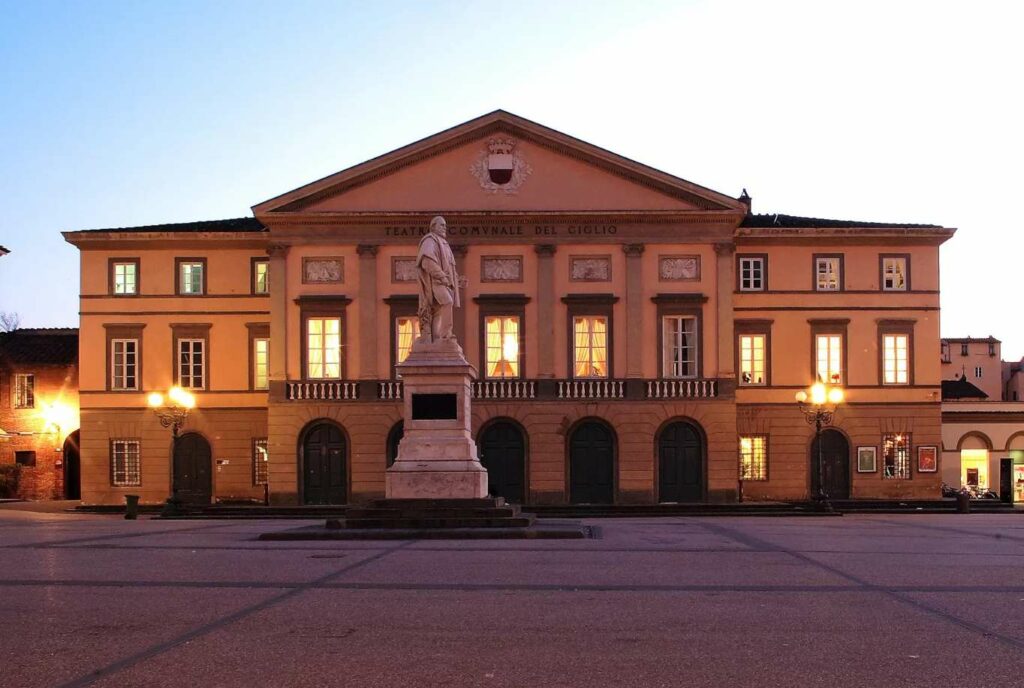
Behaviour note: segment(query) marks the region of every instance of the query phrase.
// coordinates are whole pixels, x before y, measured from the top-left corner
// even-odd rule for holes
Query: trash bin
[[[970,513],[970,495],[965,492],[959,492],[956,496],[957,513],[968,514]]]
[[[125,495],[126,503],[125,519],[130,520],[136,520],[138,516],[138,506],[140,497],[137,495]]]

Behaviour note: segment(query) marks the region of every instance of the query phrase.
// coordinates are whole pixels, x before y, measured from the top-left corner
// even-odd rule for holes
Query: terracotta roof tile
[[[254,217],[243,217],[219,220],[200,221],[113,228],[78,230],[84,232],[221,232],[261,232],[266,231],[266,227]]]
[[[782,214],[772,214],[748,214],[740,226],[751,228],[768,228],[772,227],[791,228],[932,228],[939,229],[940,225],[873,222],[816,218]]]
[[[30,328],[0,334],[0,362],[15,364],[71,365],[76,363],[78,358],[78,328]]]

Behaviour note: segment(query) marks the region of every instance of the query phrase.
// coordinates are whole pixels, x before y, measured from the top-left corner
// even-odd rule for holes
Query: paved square
[[[3,509],[0,518],[0,686],[759,686],[1007,686],[1024,684],[1024,518],[1018,515],[865,515],[836,518],[679,518],[594,520],[601,537],[584,541],[256,542],[257,533],[303,525],[297,521],[125,521],[115,517],[36,513]]]

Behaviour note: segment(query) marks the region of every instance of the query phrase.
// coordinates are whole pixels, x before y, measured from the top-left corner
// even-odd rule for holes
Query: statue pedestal
[[[471,433],[471,383],[477,376],[477,370],[466,361],[461,349],[455,340],[433,343],[415,342],[407,359],[397,366],[403,380],[404,414],[404,432],[395,463],[386,471],[386,499],[474,499],[486,497],[488,492],[487,473],[478,460],[476,446]]]

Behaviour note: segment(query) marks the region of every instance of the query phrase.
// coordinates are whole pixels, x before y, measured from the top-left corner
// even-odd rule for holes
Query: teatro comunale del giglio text
[[[193,503],[268,499],[275,504],[346,504],[383,496],[386,471],[402,435],[402,383],[395,370],[418,334],[415,247],[434,215],[444,215],[465,287],[455,318],[455,334],[480,377],[472,384],[472,427],[492,493],[525,504],[703,502],[806,499],[822,487],[831,498],[938,497],[940,471],[929,448],[940,447],[939,247],[954,231],[940,226],[828,220],[751,212],[749,197],[723,195],[503,111],[496,111],[253,206],[253,218],[65,232],[81,254],[80,374],[82,499],[85,504],[119,504],[128,493],[154,504],[174,493]],[[819,380],[844,392],[821,439],[821,469],[814,434],[793,396]],[[147,404],[147,394],[184,387],[195,400],[175,440]]]

